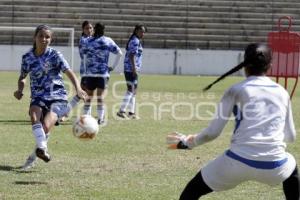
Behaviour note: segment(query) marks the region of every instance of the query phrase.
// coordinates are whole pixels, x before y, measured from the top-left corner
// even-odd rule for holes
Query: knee
[[[31,123],[32,125],[41,123],[40,119],[39,119],[32,117],[31,118]]]

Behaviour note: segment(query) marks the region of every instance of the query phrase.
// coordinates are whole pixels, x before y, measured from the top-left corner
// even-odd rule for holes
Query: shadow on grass
[[[31,125],[31,121],[27,120],[0,120],[0,124],[9,125]],[[69,121],[61,122],[60,125],[71,125],[73,120],[67,120]]]
[[[32,173],[36,171],[33,170],[22,170],[22,166],[18,166],[16,167],[4,165],[0,165],[0,171],[9,171],[17,173]]]
[[[14,183],[17,185],[47,185],[47,182],[37,181],[15,181]]]
[[[29,125],[32,123],[28,120],[0,120],[0,124],[10,125],[14,124],[12,125]]]
[[[16,171],[14,170],[19,169],[19,167],[15,167],[4,165],[0,165],[0,171]]]

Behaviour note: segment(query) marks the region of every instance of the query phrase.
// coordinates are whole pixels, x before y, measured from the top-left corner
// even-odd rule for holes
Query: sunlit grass
[[[222,135],[214,141],[199,147],[191,151],[172,151],[166,149],[165,140],[165,135],[174,130],[188,134],[198,132],[208,124],[210,113],[205,111],[214,109],[209,106],[199,106],[199,103],[214,103],[218,101],[225,90],[231,85],[241,80],[243,77],[230,77],[214,87],[209,93],[201,94],[201,89],[216,77],[141,75],[137,100],[140,120],[119,120],[114,116],[125,90],[124,84],[114,85],[117,81],[123,81],[123,76],[114,74],[111,78],[109,90],[105,100],[107,107],[107,125],[103,127],[95,140],[91,141],[80,141],[71,134],[71,125],[78,110],[74,110],[68,121],[60,126],[53,129],[49,143],[49,151],[53,157],[52,161],[46,164],[39,160],[35,168],[25,173],[18,169],[33,150],[34,144],[28,113],[29,99],[29,89],[27,84],[24,98],[20,102],[13,98],[13,92],[17,87],[17,73],[11,72],[0,72],[0,142],[0,199],[20,199],[24,200],[43,199],[67,200],[72,199],[88,200],[92,199],[109,200],[176,200],[187,183],[204,164],[225,150],[228,146],[232,132],[232,121],[226,126]],[[246,182],[232,190],[208,195],[202,199],[219,200],[248,199],[246,200],[278,200],[284,199],[281,186],[272,187],[254,182]],[[296,128],[299,132],[300,110],[299,99],[299,90],[298,88],[292,101]],[[289,145],[288,150],[300,161],[299,139],[295,144]],[[96,116],[95,105],[92,112]],[[78,106],[79,112],[82,105]]]

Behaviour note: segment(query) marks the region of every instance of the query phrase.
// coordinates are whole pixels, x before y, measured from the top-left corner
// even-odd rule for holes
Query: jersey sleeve
[[[139,46],[139,40],[137,39],[133,39],[129,42],[128,49],[130,53],[135,55],[138,54]]]
[[[27,61],[27,57],[28,56],[24,55],[22,57],[21,65],[20,76],[24,78],[28,75],[30,68],[29,70],[29,65]]]
[[[293,117],[291,105],[291,101],[289,100],[287,111],[286,120],[285,119],[284,136],[284,141],[289,142],[294,142],[296,138],[296,131],[295,129]]]
[[[59,67],[61,70],[61,71],[65,72],[65,71],[70,69],[69,63],[67,62],[63,55],[59,52],[57,52],[57,63]]]
[[[117,44],[110,38],[109,39],[109,51],[115,54],[118,54],[121,50]]]
[[[78,47],[79,49],[80,58],[83,59],[83,55],[86,54],[87,48],[88,38],[81,37],[79,43]]]
[[[233,108],[235,104],[235,98],[234,96],[235,94],[232,88],[225,92],[225,93],[222,98],[217,107],[217,109],[214,117],[207,128],[203,129],[200,133],[196,135],[195,142],[196,146],[207,142],[214,139],[220,135],[222,131],[229,119],[232,113]]]
[[[79,42],[78,48],[79,52],[80,58],[83,59],[84,51],[84,40],[82,37]]]

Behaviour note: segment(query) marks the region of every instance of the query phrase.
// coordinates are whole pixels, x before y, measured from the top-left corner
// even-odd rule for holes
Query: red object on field
[[[272,77],[276,77],[276,82],[279,82],[279,78],[284,78],[285,81],[284,86],[287,90],[288,82],[288,78],[294,78],[295,82],[291,92],[290,97],[292,98],[296,88],[298,80],[299,75],[300,43],[300,34],[295,32],[290,31],[292,20],[290,16],[285,16],[278,19],[278,32],[270,32],[268,35],[268,44],[272,50],[272,68],[268,71],[267,75]],[[285,28],[281,26],[282,20],[288,20],[288,26],[289,27]]]

